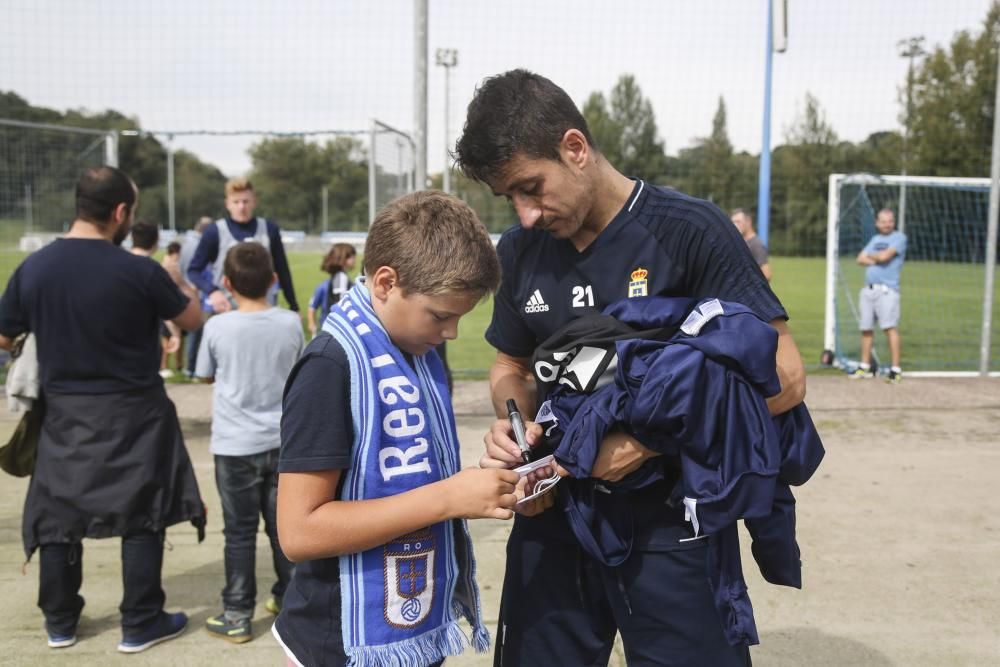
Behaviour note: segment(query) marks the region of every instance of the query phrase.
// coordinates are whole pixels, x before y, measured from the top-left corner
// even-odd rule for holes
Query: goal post
[[[373,221],[376,213],[380,208],[397,197],[414,191],[415,145],[411,136],[378,120],[373,120],[370,131],[369,154],[369,224]]]
[[[829,178],[823,362],[852,372],[860,358],[860,333],[858,325],[858,296],[864,282],[865,268],[856,264],[856,255],[876,232],[874,224],[878,211],[888,207],[899,214],[901,202],[906,201],[905,219],[897,219],[897,225],[907,236],[907,249],[901,277],[901,313],[902,365],[906,375],[975,375],[981,372],[980,355],[983,336],[992,343],[988,374],[1000,374],[1000,332],[990,324],[983,305],[989,297],[996,308],[996,293],[987,296],[986,261],[998,251],[987,246],[990,179],[859,174],[832,174]],[[888,367],[888,357],[882,332],[875,331],[875,363]]]

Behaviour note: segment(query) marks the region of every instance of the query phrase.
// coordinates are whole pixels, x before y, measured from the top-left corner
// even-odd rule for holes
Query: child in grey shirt
[[[222,592],[224,612],[205,621],[208,633],[238,644],[252,640],[251,622],[256,600],[255,559],[259,517],[263,515],[277,578],[265,607],[272,613],[278,613],[293,567],[282,552],[278,542],[276,522],[277,471],[283,384],[305,345],[300,318],[296,313],[269,305],[266,294],[276,278],[268,249],[255,242],[242,242],[230,249],[224,261],[224,286],[232,293],[238,309],[211,317],[205,325],[194,374],[214,383],[211,451],[214,456],[216,481],[223,509],[225,544],[224,556],[226,584]]]

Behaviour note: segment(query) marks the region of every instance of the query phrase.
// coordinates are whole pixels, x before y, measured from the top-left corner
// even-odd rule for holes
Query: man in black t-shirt
[[[45,407],[34,472],[28,490],[21,530],[27,557],[40,548],[39,599],[51,648],[73,646],[84,601],[78,592],[82,583],[82,539],[121,536],[124,595],[121,605],[123,637],[118,650],[133,654],[182,633],[187,623],[185,613],[165,613],[161,578],[164,532],[168,526],[190,519],[204,535],[204,508],[174,410],[158,373],[160,363],[159,322],[166,319],[189,331],[201,324],[200,306],[186,298],[159,264],[119,248],[130,231],[138,194],[132,179],[116,168],[100,167],[87,170],[78,182],[76,192],[77,216],[68,234],[28,257],[14,272],[0,301],[0,348],[10,349],[14,338],[27,331],[35,333]]]
[[[806,381],[799,353],[786,325],[786,313],[751,258],[734,226],[715,205],[620,174],[596,147],[582,115],[565,92],[547,79],[521,69],[487,79],[470,102],[465,128],[456,148],[457,162],[467,176],[484,183],[512,203],[521,224],[505,232],[498,245],[503,278],[486,338],[499,350],[490,374],[492,399],[498,418],[487,435],[482,467],[513,467],[522,461],[504,410],[507,399],[515,399],[523,414],[533,414],[538,406],[530,361],[536,346],[572,319],[597,312],[619,299],[648,295],[712,297],[743,303],[778,331],[777,368],[783,391],[767,400],[772,413],[779,414],[802,402]],[[548,511],[555,494],[540,496],[516,519],[509,543],[495,664],[506,666],[563,664],[606,664],[616,632],[621,632],[628,663],[651,665],[748,665],[748,640],[735,639],[716,610],[706,572],[711,555],[706,540],[695,539],[681,507],[669,507],[670,483],[623,495],[635,522],[632,553],[620,567],[607,567],[589,557],[575,541],[562,511]],[[604,440],[591,476],[610,482],[618,481],[657,455],[623,432],[615,432]],[[528,444],[540,441],[541,427],[529,424]]]

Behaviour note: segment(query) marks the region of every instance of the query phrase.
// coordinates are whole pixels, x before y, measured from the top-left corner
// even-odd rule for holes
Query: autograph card
[[[517,502],[515,506],[519,506],[552,490],[561,478],[554,470],[551,476],[535,481],[530,487],[526,485],[524,489],[525,497]],[[543,468],[555,464],[554,458],[551,454],[536,461],[526,464],[514,469],[523,478],[535,471]]]

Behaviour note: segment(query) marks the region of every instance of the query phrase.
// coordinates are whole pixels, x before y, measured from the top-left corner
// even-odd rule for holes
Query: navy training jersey
[[[697,299],[716,297],[745,305],[766,322],[788,316],[771,289],[733,223],[712,203],[666,188],[638,181],[623,208],[589,246],[579,253],[569,240],[555,238],[545,231],[515,227],[505,231],[497,247],[504,277],[494,300],[493,317],[485,338],[500,351],[515,357],[531,357],[537,345],[574,318],[599,313],[609,304],[624,298],[650,295],[691,297]]]

